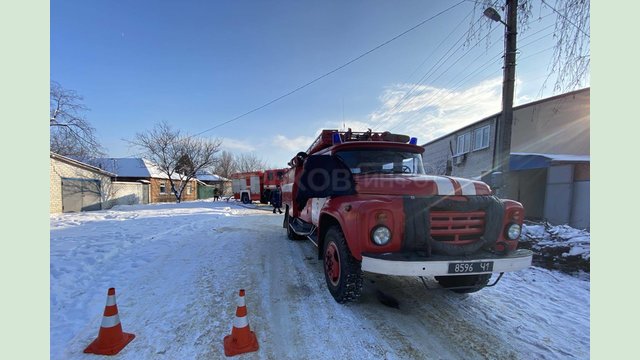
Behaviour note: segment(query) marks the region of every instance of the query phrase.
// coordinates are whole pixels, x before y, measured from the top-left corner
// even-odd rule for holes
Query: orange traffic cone
[[[115,288],[109,288],[108,293],[107,300],[101,325],[98,336],[84,351],[84,353],[92,353],[102,355],[114,355],[124,348],[128,343],[134,339],[135,335],[123,332],[119,317],[116,303]]]
[[[249,352],[257,351],[259,346],[255,333],[250,329],[247,318],[247,311],[244,297],[245,295],[245,290],[241,289],[238,296],[236,315],[231,333],[231,335],[226,336],[223,341],[225,354],[227,357]]]

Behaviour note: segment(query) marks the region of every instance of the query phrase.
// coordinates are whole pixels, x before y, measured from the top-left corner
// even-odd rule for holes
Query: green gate
[[[213,186],[198,184],[197,197],[199,199],[204,199],[213,198],[214,196],[214,192],[216,188],[217,187]]]

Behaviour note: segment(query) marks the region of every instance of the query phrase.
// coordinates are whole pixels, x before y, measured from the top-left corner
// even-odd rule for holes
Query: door
[[[251,176],[250,181],[250,190],[252,194],[260,194],[260,177],[258,176]]]
[[[84,211],[101,210],[101,192],[100,181],[95,179],[80,179],[62,178],[62,196],[63,212],[73,212]]]
[[[143,184],[142,189],[142,204],[148,204],[149,202],[149,184]]]

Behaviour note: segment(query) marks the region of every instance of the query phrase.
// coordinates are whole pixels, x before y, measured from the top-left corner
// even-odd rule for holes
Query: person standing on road
[[[279,185],[278,184],[276,188],[271,194],[271,203],[273,207],[273,212],[275,215],[276,211],[277,210],[281,215],[282,213],[281,207],[282,205],[282,196],[281,189]]]

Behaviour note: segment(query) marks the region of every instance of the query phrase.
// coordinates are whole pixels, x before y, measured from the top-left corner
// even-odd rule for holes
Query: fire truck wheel
[[[478,286],[476,287],[465,288],[457,289],[449,289],[452,291],[458,293],[471,293],[476,292],[482,289],[482,287],[488,284],[492,274],[482,274],[480,275],[470,275],[448,276],[436,276],[435,278],[438,282],[443,288],[451,288],[469,286]]]
[[[324,237],[323,262],[326,282],[330,292],[334,298],[339,303],[344,303],[357,300],[361,294],[362,284],[362,278],[361,263],[352,256],[348,248],[343,232],[339,226],[335,225],[328,229]]]
[[[243,204],[249,204],[251,201],[247,193],[243,193],[242,196],[241,200]]]

